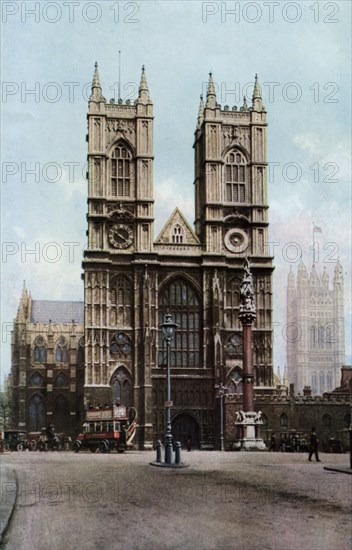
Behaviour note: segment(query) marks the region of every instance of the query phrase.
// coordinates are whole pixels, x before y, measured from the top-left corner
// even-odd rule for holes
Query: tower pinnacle
[[[214,83],[212,75],[211,71],[209,74],[209,77],[207,91],[206,108],[213,108],[213,110],[216,106],[216,96]]]
[[[145,67],[143,64],[142,69],[139,90],[138,102],[146,104],[147,103],[152,103],[150,98],[148,86],[146,77],[145,72]]]
[[[200,102],[199,106],[198,117],[197,128],[200,128],[204,118],[204,105],[203,96],[201,93],[200,98]]]
[[[90,97],[90,101],[94,101],[98,102],[101,101],[105,101],[105,99],[102,95],[102,89],[101,87],[99,73],[98,68],[98,64],[99,63],[95,62],[95,66],[93,78],[92,83],[92,92]]]
[[[252,106],[254,111],[259,111],[259,112],[263,110],[263,106],[261,92],[257,73],[255,76],[255,81],[252,98]]]

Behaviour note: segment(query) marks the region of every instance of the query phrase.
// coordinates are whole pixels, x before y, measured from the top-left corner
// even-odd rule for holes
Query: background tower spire
[[[145,72],[145,67],[143,64],[142,69],[140,82],[139,89],[139,93],[138,102],[146,104],[147,103],[152,103],[150,98],[148,86],[146,77]]]
[[[255,76],[255,81],[252,98],[252,107],[254,111],[259,111],[259,112],[263,110],[263,106],[261,92],[257,73]]]
[[[214,82],[212,76],[212,72],[209,73],[209,77],[207,91],[206,107],[214,109],[216,106],[216,96]]]
[[[101,101],[105,101],[105,99],[102,95],[102,91],[99,74],[98,68],[98,64],[99,63],[95,62],[95,66],[92,83],[92,90],[90,98],[90,101],[94,101],[98,102]]]

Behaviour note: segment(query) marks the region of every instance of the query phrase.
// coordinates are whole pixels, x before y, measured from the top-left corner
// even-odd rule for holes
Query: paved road
[[[349,455],[321,455],[322,463],[308,462],[306,454],[192,452],[183,454],[183,459],[189,464],[188,468],[173,470],[153,467],[148,463],[154,459],[154,453],[132,451],[122,455],[60,452],[44,453],[11,453],[2,457],[3,464],[14,469],[17,479],[18,491],[15,509],[3,543],[4,550],[135,550],[196,550],[200,549],[271,550],[350,550],[352,538],[350,513],[352,476],[324,470],[323,465],[348,465]],[[13,485],[2,485],[2,499],[11,493]]]

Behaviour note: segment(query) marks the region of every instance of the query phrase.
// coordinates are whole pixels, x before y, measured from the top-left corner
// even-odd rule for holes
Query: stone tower
[[[242,328],[238,318],[239,294],[243,260],[246,255],[250,258],[254,280],[257,317],[253,333],[255,386],[272,385],[272,320],[271,283],[273,267],[268,248],[268,213],[266,171],[267,167],[266,154],[266,112],[263,104],[257,75],[253,92],[252,105],[248,106],[245,98],[241,107],[221,107],[217,102],[213,79],[210,73],[205,104],[201,98],[195,137],[195,223],[196,235],[202,244],[204,261],[216,270],[217,285],[213,284],[213,325],[218,328],[218,338],[214,359],[215,363],[225,366],[225,372],[218,376],[228,377],[236,366],[242,367],[242,360],[239,355],[242,339]]]
[[[314,395],[318,395],[332,390],[339,385],[341,368],[345,362],[344,341],[343,281],[342,267],[338,261],[335,267],[333,285],[330,289],[328,274],[325,269],[320,277],[317,272],[314,265],[309,276],[302,260],[298,267],[296,285],[292,268],[288,274],[287,297],[287,358],[288,378],[290,383],[294,383],[296,392],[303,393],[304,386],[310,386]]]
[[[263,259],[266,255],[266,246],[268,242],[268,209],[266,191],[266,113],[263,106],[257,75],[253,93],[252,108],[248,107],[245,97],[243,105],[238,111],[236,106],[231,111],[227,105],[223,108],[217,103],[212,75],[210,73],[205,106],[201,98],[195,141],[195,184],[196,234],[204,244],[206,252],[212,254],[230,253],[239,256],[248,255]]]
[[[96,63],[89,103],[88,120],[88,247],[84,254],[85,314],[85,357],[86,363],[85,402],[109,402],[112,398],[121,400],[125,404],[136,404],[140,412],[140,424],[143,424],[143,412],[145,408],[145,400],[150,400],[151,388],[150,379],[146,380],[144,374],[146,366],[139,356],[139,340],[132,329],[141,326],[139,303],[139,290],[136,280],[152,251],[153,239],[153,107],[143,66],[137,101],[132,102],[120,100],[107,102],[103,96]],[[143,363],[140,370],[132,367]]]

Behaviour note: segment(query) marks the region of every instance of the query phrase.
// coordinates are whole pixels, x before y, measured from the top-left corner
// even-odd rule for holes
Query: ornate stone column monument
[[[234,447],[242,450],[267,450],[262,439],[256,437],[256,433],[260,425],[262,425],[261,412],[254,412],[253,368],[252,337],[252,326],[256,318],[256,308],[254,298],[253,279],[250,270],[249,258],[245,258],[244,265],[244,276],[241,284],[239,314],[239,318],[243,327],[243,410],[236,413],[236,419],[235,424],[242,427],[242,437]]]

